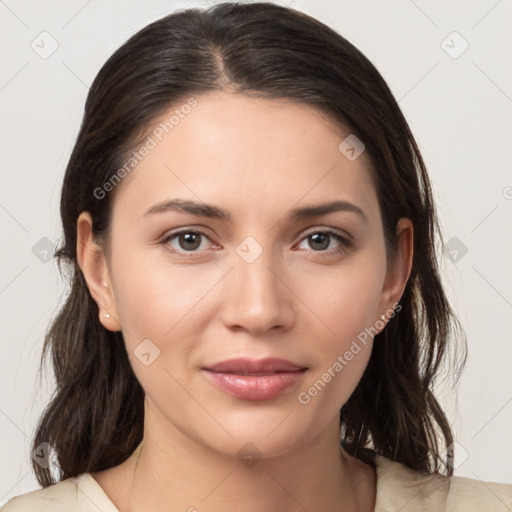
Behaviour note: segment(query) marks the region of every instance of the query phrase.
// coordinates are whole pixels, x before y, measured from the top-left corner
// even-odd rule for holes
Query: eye
[[[171,252],[184,254],[189,253],[199,252],[197,249],[201,247],[203,238],[209,239],[206,234],[200,231],[183,230],[171,234],[162,240],[162,244]],[[169,243],[175,239],[177,246]]]
[[[312,252],[318,253],[322,256],[331,256],[343,252],[352,246],[352,243],[349,239],[342,236],[336,232],[331,230],[319,230],[308,233],[301,242],[307,241],[313,249]],[[333,239],[338,240],[338,246],[333,249],[328,249]]]

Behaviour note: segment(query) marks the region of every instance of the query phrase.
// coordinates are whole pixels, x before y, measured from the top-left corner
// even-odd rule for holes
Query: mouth
[[[273,399],[294,387],[301,381],[308,368],[286,360],[274,358],[255,360],[240,358],[220,362],[202,369],[209,382],[222,391],[239,399],[255,401]]]

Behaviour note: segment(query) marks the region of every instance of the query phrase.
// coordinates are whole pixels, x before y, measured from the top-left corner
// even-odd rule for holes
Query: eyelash
[[[305,240],[309,237],[315,234],[321,234],[328,235],[336,239],[340,244],[339,248],[328,250],[310,250],[309,252],[317,253],[320,257],[331,257],[335,255],[340,254],[351,248],[353,244],[350,240],[342,236],[336,232],[328,229],[324,230],[316,230],[308,233],[299,241],[301,242]],[[170,234],[162,240],[161,244],[170,252],[185,257],[194,257],[196,253],[201,252],[202,251],[180,251],[173,248],[171,249],[168,242],[182,234],[193,234],[200,235],[208,239],[210,237],[201,231],[187,229],[175,232]]]

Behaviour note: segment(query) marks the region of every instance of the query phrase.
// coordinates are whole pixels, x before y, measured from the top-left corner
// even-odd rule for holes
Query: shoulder
[[[448,510],[468,510],[491,511],[495,512],[512,510],[512,485],[502,483],[486,482],[479,480],[461,477],[451,477],[450,491],[447,500]]]
[[[45,488],[38,489],[15,497],[10,500],[2,507],[0,512],[70,512],[96,512],[100,510],[104,512],[119,512],[109,499],[100,486],[89,473],[84,473],[76,477],[69,478]]]
[[[512,485],[490,482],[455,476],[450,477],[446,476],[426,474],[414,471],[399,463],[391,461],[377,454],[374,461],[377,474],[377,491],[375,512],[389,512],[397,510],[404,512],[413,511],[417,512],[442,510],[448,512],[510,512],[512,508]]]

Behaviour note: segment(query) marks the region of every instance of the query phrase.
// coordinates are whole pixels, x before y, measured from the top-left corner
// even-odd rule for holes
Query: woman
[[[376,68],[348,41],[321,23],[292,9],[265,3],[225,4],[205,10],[191,9],[169,15],[143,28],[110,57],[91,86],[81,127],[63,182],[61,210],[65,241],[55,256],[72,265],[70,298],[50,328],[44,348],[51,352],[58,388],[41,419],[33,444],[34,471],[43,488],[12,499],[2,510],[202,511],[343,510],[348,511],[511,510],[512,486],[453,477],[453,438],[449,423],[431,389],[459,326],[440,283],[435,248],[439,228],[426,169],[415,141],[396,102]],[[56,457],[58,476],[52,475],[50,457]],[[464,366],[461,354],[454,373]]]

